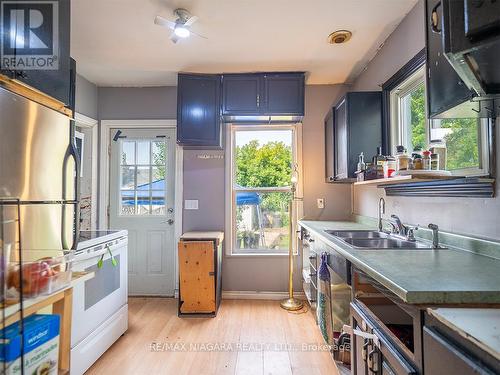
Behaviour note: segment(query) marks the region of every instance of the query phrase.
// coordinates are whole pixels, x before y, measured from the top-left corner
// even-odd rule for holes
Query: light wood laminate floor
[[[337,369],[328,352],[317,346],[323,343],[312,312],[297,314],[289,313],[281,309],[278,301],[242,300],[223,300],[217,318],[178,318],[176,312],[177,304],[175,299],[147,298],[129,298],[129,330],[88,370],[87,374],[173,374],[177,375],[190,374],[232,374],[267,375],[296,374],[305,375],[338,374]]]

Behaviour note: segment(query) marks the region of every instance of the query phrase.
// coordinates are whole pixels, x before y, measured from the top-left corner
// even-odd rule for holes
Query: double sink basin
[[[354,248],[364,249],[417,249],[426,250],[424,249],[432,250],[432,246],[422,241],[417,240],[413,241],[407,240],[384,232],[364,230],[325,230],[326,233],[343,241]]]

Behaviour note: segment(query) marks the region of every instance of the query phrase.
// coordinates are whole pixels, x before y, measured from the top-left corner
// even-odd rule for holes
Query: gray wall
[[[127,88],[113,87],[99,87],[98,91],[99,99],[98,108],[100,120],[122,120],[145,119],[176,119],[177,88],[173,86],[165,86],[163,87]]]
[[[352,85],[352,91],[363,91],[380,90],[382,84],[422,49],[425,47],[425,36],[424,1],[420,0],[398,26],[394,32],[387,38],[382,48]]]
[[[77,74],[76,79],[76,83],[75,106],[76,112],[85,115],[94,119],[98,119],[98,90],[97,86],[83,77]]]
[[[385,197],[387,215],[395,213],[401,216],[402,220],[408,223],[425,225],[431,222],[438,224],[442,230],[458,233],[467,234],[500,240],[499,224],[500,220],[500,189],[497,184],[497,197],[493,199],[458,198],[427,198]],[[424,15],[423,1],[420,1],[388,39],[383,47],[362,74],[353,84],[354,90],[372,90],[389,78],[419,51],[425,46]],[[384,195],[384,190],[373,187],[362,187],[358,186],[353,188],[354,199],[353,212],[357,214],[376,217],[378,199]],[[500,135],[499,133],[500,123],[497,123],[497,140]],[[497,148],[497,161],[500,157],[499,147]]]
[[[305,104],[306,113],[303,123],[303,170],[304,192],[304,216],[309,219],[319,220],[336,219],[344,219],[349,215],[351,208],[350,192],[351,188],[349,184],[333,184],[325,182],[325,148],[324,119],[327,113],[339,98],[350,88],[345,85],[311,85],[306,87]],[[317,198],[325,198],[325,209],[317,209]]]

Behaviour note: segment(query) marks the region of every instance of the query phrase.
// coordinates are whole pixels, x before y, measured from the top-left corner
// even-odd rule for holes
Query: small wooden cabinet
[[[178,245],[179,277],[179,315],[201,314],[216,315],[221,299],[222,246],[223,236],[223,232],[188,232],[183,235]]]
[[[364,152],[366,162],[376,153],[377,147],[382,146],[382,99],[381,92],[350,92],[343,96],[326,116],[325,121],[325,178],[327,182],[344,181],[355,178],[359,153]]]
[[[221,128],[220,103],[221,75],[192,74],[179,74],[178,79],[177,125],[177,143],[184,146],[207,147],[215,147],[220,148],[222,139]]]
[[[300,116],[304,116],[304,101],[305,79],[304,73],[259,73],[237,74],[224,74],[222,80],[223,101],[222,108],[222,114],[225,116],[259,116],[263,115],[270,116],[287,115]]]

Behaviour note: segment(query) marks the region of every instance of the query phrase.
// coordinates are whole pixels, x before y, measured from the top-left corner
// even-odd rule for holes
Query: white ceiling
[[[378,48],[415,4],[417,0],[164,0],[72,0],[72,39],[71,54],[77,61],[79,73],[100,86],[146,86],[175,85],[178,71],[209,73],[263,71],[305,71],[309,73],[307,84],[328,84],[349,82],[359,74],[376,52]],[[183,6],[200,19],[192,26],[194,31],[209,38],[205,39],[194,36],[175,45],[169,41],[169,31],[152,23],[156,14],[173,19],[172,10]],[[354,33],[352,38],[346,45],[331,45],[327,43],[327,35],[338,29],[349,29]]]

